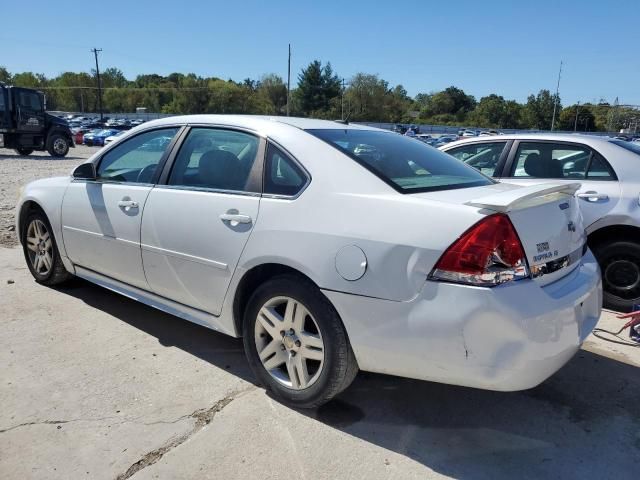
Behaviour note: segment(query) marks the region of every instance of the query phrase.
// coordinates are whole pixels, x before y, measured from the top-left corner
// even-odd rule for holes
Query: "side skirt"
[[[76,265],[75,268],[75,274],[79,277],[131,299],[135,300],[164,312],[214,330],[235,337],[234,332],[229,332],[225,329],[220,328],[220,324],[219,317],[214,315],[165,298],[152,293],[123,283],[119,281]]]

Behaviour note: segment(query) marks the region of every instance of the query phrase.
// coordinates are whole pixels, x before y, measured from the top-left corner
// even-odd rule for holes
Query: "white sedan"
[[[520,186],[500,184],[454,158],[413,139],[370,128],[312,119],[204,115],[166,118],[133,129],[77,167],[72,176],[35,181],[25,187],[17,208],[17,229],[31,274],[43,285],[56,285],[75,275],[159,309],[232,336],[243,336],[247,358],[259,380],[285,402],[301,407],[315,407],[327,401],[351,384],[357,369],[507,392],[534,387],[551,375],[572,357],[599,319],[602,299],[599,268],[586,243],[581,214],[574,196],[579,184]]]

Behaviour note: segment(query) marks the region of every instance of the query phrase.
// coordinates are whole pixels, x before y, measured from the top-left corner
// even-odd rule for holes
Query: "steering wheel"
[[[137,183],[148,183],[150,182],[157,167],[157,164],[151,164],[144,167],[139,173],[136,180]]]

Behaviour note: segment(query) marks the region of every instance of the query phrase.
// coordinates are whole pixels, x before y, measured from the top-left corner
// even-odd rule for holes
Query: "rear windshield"
[[[496,182],[447,154],[425,144],[417,139],[405,137],[393,132],[347,129],[312,129],[307,132],[325,141],[362,165],[401,193],[413,193],[483,186]]]
[[[637,154],[640,155],[640,143],[635,142],[631,142],[623,140],[613,139],[614,140],[609,140],[611,144],[612,143]]]

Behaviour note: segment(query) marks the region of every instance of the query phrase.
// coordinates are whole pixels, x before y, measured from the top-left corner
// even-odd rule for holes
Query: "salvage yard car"
[[[479,138],[448,144],[441,149],[486,174],[510,183],[529,185],[551,181],[565,183],[581,182],[581,187],[577,193],[588,237],[588,244],[599,262],[603,274],[604,305],[614,310],[631,311],[636,304],[640,304],[640,149],[635,144],[619,139],[584,135],[518,134],[490,138]]]
[[[38,283],[56,285],[75,275],[169,313],[232,336],[242,336],[248,361],[260,382],[286,403],[300,407],[317,407],[348,387],[359,370],[509,392],[532,387],[549,377],[572,357],[599,318],[602,299],[599,266],[586,246],[581,214],[574,193],[580,184],[552,184],[523,187],[499,183],[454,158],[416,140],[374,128],[310,119],[202,115],[168,118],[147,123],[132,130],[77,167],[71,176],[39,180],[25,186],[17,208],[17,227],[28,268]]]

